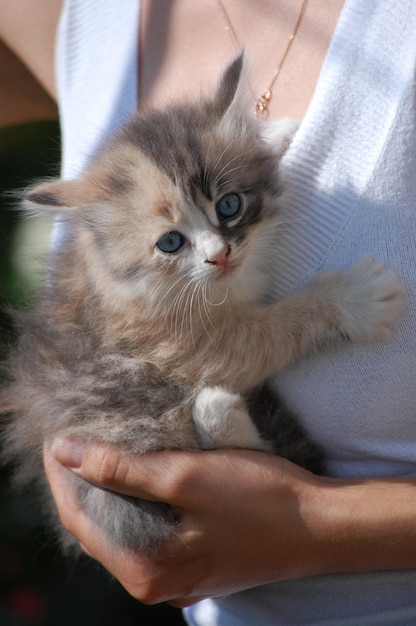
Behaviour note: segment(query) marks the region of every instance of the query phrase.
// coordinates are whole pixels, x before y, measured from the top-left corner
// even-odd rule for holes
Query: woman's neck
[[[248,60],[247,91],[253,93],[253,111],[256,98],[268,87],[294,29],[302,4],[302,0],[259,0],[254,3],[240,0],[223,0],[227,17],[237,37],[232,36],[217,0],[200,0],[197,4],[192,0],[159,0],[155,2],[142,0],[139,99],[141,106],[162,106],[167,102],[188,97],[198,98],[200,94],[212,90],[225,66],[243,49]],[[273,87],[269,109],[271,118],[292,117],[302,119],[309,105],[343,4],[343,0],[309,0],[294,41]]]

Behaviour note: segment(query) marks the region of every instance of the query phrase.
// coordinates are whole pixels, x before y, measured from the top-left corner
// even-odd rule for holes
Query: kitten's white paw
[[[346,334],[352,341],[380,341],[388,339],[391,334],[391,326],[400,313],[404,305],[405,290],[403,284],[398,276],[394,271],[387,269],[377,260],[367,257],[360,260],[346,271],[323,274],[316,277],[313,285],[330,288],[334,296],[340,318],[340,330]]]
[[[271,445],[262,440],[246,409],[244,399],[238,394],[233,394],[220,387],[205,387],[199,393],[194,403],[193,416],[198,439],[203,449],[221,448],[225,447],[246,448],[267,451],[271,451]]]

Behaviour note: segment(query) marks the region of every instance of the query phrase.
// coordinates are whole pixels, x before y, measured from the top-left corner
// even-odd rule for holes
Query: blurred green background
[[[182,626],[184,622],[180,611],[165,605],[146,607],[133,599],[97,565],[86,557],[75,563],[62,559],[57,545],[50,541],[48,530],[39,519],[37,504],[30,492],[16,493],[9,485],[7,468],[0,470],[0,626],[115,626]],[[37,218],[25,219],[16,208],[16,202],[11,193],[41,177],[59,175],[60,146],[58,122],[41,122],[0,130],[0,358],[4,358],[15,335],[12,321],[7,308],[25,306],[36,286],[38,267],[33,259],[48,248],[51,230],[50,222]]]

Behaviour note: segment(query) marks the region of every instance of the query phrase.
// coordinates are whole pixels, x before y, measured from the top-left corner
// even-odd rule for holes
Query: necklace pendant
[[[268,88],[255,102],[255,115],[259,117],[268,115],[269,102],[272,96],[272,89],[276,81],[285,62],[297,34],[305,13],[308,0],[302,0],[300,10],[293,31],[290,35],[285,49],[276,68]],[[223,0],[216,0],[218,8],[222,16],[224,24],[224,29],[228,32],[233,43],[237,50],[241,51],[243,47],[240,43],[227,12]]]
[[[255,105],[255,113],[257,117],[268,115],[268,109],[269,103],[271,99],[271,90],[267,89],[262,96],[257,99]]]

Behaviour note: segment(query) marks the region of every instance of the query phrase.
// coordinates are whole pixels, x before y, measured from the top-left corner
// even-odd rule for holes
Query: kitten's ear
[[[265,123],[259,126],[260,132],[262,137],[271,148],[279,159],[282,157],[290,145],[299,127],[299,123],[296,119],[290,118],[284,118],[279,120]]]
[[[225,71],[222,77],[213,100],[213,103],[217,114],[221,117],[226,113],[231,106],[233,102],[235,102],[239,95],[242,79],[244,75],[244,55],[242,54],[232,62]]]
[[[92,196],[92,188],[81,179],[77,180],[56,180],[43,182],[27,189],[23,194],[23,206],[27,211],[43,212],[63,211],[73,209],[81,205],[85,205],[93,202],[96,198]]]

